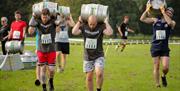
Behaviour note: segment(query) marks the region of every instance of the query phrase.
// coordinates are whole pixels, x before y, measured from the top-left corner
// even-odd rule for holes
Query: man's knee
[[[89,73],[87,73],[86,79],[88,82],[93,81],[93,74]]]
[[[154,67],[154,71],[159,71],[160,67],[159,69],[159,66],[155,66],[157,67]]]
[[[160,71],[159,70],[160,68],[158,63],[157,63],[155,64],[154,65],[154,72]]]
[[[87,77],[87,81],[90,82],[94,81],[93,80],[93,78],[89,77]]]
[[[169,69],[169,57],[163,57],[163,71],[167,72]]]
[[[101,68],[97,68],[96,71],[96,78],[103,78],[103,69]]]
[[[40,64],[39,66],[41,70],[41,72],[46,73],[46,65],[44,64]]]
[[[55,66],[49,66],[49,73],[51,77],[55,75],[54,74]]]
[[[98,79],[102,79],[103,77],[103,73],[96,73],[96,76]]]
[[[168,66],[164,66],[163,69],[163,71],[168,71],[169,70]]]
[[[50,71],[49,74],[50,78],[53,78],[54,76],[54,71]]]

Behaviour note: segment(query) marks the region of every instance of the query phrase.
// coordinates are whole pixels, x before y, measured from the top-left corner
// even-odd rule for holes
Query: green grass
[[[105,68],[105,78],[103,86],[103,91],[179,91],[180,85],[180,46],[178,45],[170,45],[171,50],[170,67],[170,71],[167,76],[168,82],[168,87],[166,88],[157,88],[154,86],[154,82],[152,72],[153,62],[151,59],[149,51],[150,46],[148,45],[128,45],[124,52],[123,53],[114,51],[115,46],[110,46],[106,57]],[[85,82],[85,75],[82,71],[83,56],[83,51],[82,46],[77,46],[73,45],[72,44],[70,53],[71,53],[68,57],[67,65],[64,73],[56,73],[55,75],[54,82],[56,91],[86,91]],[[34,85],[35,75],[35,70],[33,69],[31,70],[21,70],[12,72],[6,71],[0,71],[0,91],[42,91],[41,87],[37,87]],[[35,47],[26,47],[26,51],[27,49],[33,51],[34,51]],[[103,48],[106,49],[107,45]]]

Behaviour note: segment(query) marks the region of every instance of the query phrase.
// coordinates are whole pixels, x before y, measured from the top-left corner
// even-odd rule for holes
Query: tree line
[[[145,9],[147,1],[148,0],[50,0],[48,1],[56,2],[60,5],[68,6],[71,8],[71,12],[73,17],[75,21],[77,20],[79,15],[80,15],[81,6],[82,4],[95,3],[106,5],[110,6],[109,7],[109,11],[110,23],[112,25],[114,32],[114,38],[116,38],[118,33],[117,34],[117,30],[116,25],[121,23],[123,19],[124,16],[126,15],[130,16],[130,24],[129,22],[130,28],[134,29],[136,34],[151,35],[152,33],[152,25],[148,25],[143,23],[138,20]],[[14,12],[17,10],[21,10],[23,13],[23,20],[26,20],[24,21],[29,22],[29,20],[32,14],[32,5],[35,3],[43,1],[41,0],[0,0],[0,17],[3,16],[4,16],[8,17],[9,21],[9,25],[14,19]],[[165,0],[167,1],[167,5],[173,7],[175,12],[173,19],[176,21],[176,26],[173,32],[173,36],[180,36],[180,26],[177,25],[180,25],[180,13],[178,9],[179,9],[180,2],[177,0]]]

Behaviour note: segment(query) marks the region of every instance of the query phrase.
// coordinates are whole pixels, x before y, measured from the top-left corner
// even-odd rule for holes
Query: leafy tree
[[[123,20],[124,15],[126,15],[130,16],[130,27],[136,31],[136,34],[142,33],[140,34],[148,35],[152,34],[152,25],[145,24],[139,21],[139,19],[141,15],[145,9],[147,1],[148,0],[50,0],[48,1],[57,2],[59,5],[68,6],[71,8],[71,12],[73,17],[76,22],[80,13],[82,3],[83,4],[92,3],[92,2],[110,6],[109,7],[109,10],[110,22],[114,30],[114,36],[116,39],[117,30],[116,25],[121,23]],[[3,16],[7,16],[9,20],[9,23],[14,20],[14,12],[17,10],[21,10],[23,13],[23,21],[24,19],[27,23],[28,22],[31,16],[32,12],[32,5],[35,3],[43,1],[44,0],[0,0],[0,8],[1,12],[0,13],[0,17]],[[177,0],[166,0],[168,4],[168,6],[170,6],[174,8],[175,12],[173,19],[175,20],[177,24],[176,25],[175,30],[173,33],[173,35],[180,36],[180,28],[179,23],[180,25],[180,13],[178,9],[179,9],[180,2]]]

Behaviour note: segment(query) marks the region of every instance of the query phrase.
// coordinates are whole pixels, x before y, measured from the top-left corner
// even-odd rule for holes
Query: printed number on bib
[[[20,31],[14,31],[13,34],[13,38],[16,39],[20,39]]]
[[[125,31],[125,36],[128,36],[128,31]]]
[[[68,35],[67,31],[60,31],[59,38],[68,38]]]
[[[51,34],[42,34],[41,37],[41,43],[44,44],[48,44],[52,43]]]
[[[86,38],[85,48],[88,49],[96,49],[97,47],[97,39],[94,39]]]
[[[164,30],[156,30],[156,40],[164,40],[166,37],[166,31]]]

